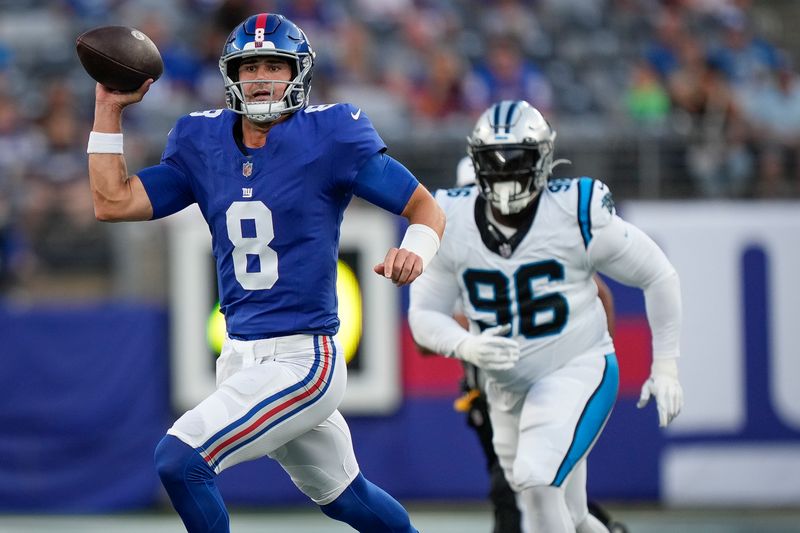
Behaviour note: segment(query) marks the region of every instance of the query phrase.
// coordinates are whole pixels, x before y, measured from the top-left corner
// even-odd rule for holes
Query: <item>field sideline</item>
[[[684,533],[800,533],[800,509],[750,510],[699,509],[671,510],[610,506],[610,511],[630,528],[631,533],[673,533],[677,531]],[[166,511],[155,513],[81,516],[69,515],[34,516],[30,515],[0,515],[0,533],[106,533],[110,531],[117,533],[180,533],[184,531],[176,515]],[[234,533],[286,533],[353,532],[348,526],[334,522],[312,509],[278,509],[267,511],[233,510],[232,529]],[[470,505],[470,507],[446,506],[408,505],[412,519],[422,533],[489,533],[491,528],[488,507]]]

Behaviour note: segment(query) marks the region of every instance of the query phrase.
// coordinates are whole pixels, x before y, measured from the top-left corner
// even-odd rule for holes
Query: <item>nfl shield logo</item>
[[[243,176],[247,178],[251,176],[253,168],[253,163],[249,161],[243,163],[242,168],[242,172]]]

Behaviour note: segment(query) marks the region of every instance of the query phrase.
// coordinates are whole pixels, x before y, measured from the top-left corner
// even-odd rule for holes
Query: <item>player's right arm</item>
[[[90,182],[96,219],[103,221],[126,221],[149,220],[154,213],[150,200],[140,179],[136,176],[128,176],[126,162],[120,148],[119,153],[95,153],[90,145],[88,160]],[[154,80],[147,80],[137,91],[123,93],[109,90],[100,84],[96,85],[95,117],[92,131],[104,134],[122,134],[122,114],[125,107],[140,101]]]
[[[519,345],[516,340],[504,337],[510,329],[509,324],[501,324],[483,331],[480,335],[474,335],[462,326],[453,316],[453,311],[460,294],[460,290],[455,273],[448,267],[446,258],[437,255],[423,273],[410,286],[409,325],[415,342],[426,351],[464,360],[481,368],[498,370],[512,368],[520,356]]]
[[[487,329],[478,335],[474,335],[462,327],[451,314],[459,289],[453,275],[447,276],[443,270],[436,267],[437,262],[435,258],[424,273],[411,284],[411,297],[409,311],[409,323],[415,342],[426,351],[460,359],[481,368],[491,370],[502,370],[512,368],[521,355],[518,342],[505,336],[510,330],[510,324],[502,324]]]

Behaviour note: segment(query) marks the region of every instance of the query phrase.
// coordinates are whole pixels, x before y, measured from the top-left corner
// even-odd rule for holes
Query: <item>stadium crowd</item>
[[[781,15],[750,0],[180,0],[171,3],[158,0],[0,0],[0,292],[52,295],[61,278],[91,280],[90,285],[74,285],[83,294],[108,294],[126,251],[109,233],[125,231],[95,223],[86,173],[85,148],[92,117],[93,83],[81,68],[74,51],[75,36],[92,27],[111,24],[134,26],[153,38],[162,53],[166,71],[141,104],[126,114],[126,154],[132,170],[155,162],[174,119],[189,111],[224,107],[218,60],[226,35],[235,24],[254,12],[279,11],[305,30],[318,54],[312,103],[350,101],[363,108],[384,137],[402,153],[398,156],[431,188],[451,185],[467,132],[479,112],[500,98],[526,99],[544,112],[565,138],[564,151],[581,173],[595,173],[629,197],[784,198],[800,195],[800,84],[790,55],[782,41]],[[403,157],[403,145],[420,159]],[[434,163],[418,169],[427,156]]]

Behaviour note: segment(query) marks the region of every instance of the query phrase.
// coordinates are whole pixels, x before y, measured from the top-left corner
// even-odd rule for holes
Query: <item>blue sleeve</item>
[[[336,185],[346,190],[352,190],[354,178],[367,160],[378,152],[385,151],[386,145],[380,137],[370,121],[362,110],[349,104],[340,104],[331,109],[332,130],[331,143],[327,148],[336,156]]]
[[[143,184],[150,200],[153,210],[152,220],[162,218],[182,210],[196,201],[186,167],[182,162],[178,148],[178,125],[170,133],[160,164],[143,169],[137,173]]]
[[[354,194],[380,207],[396,214],[401,214],[413,193],[419,184],[418,180],[399,162],[382,152],[378,152],[368,159],[360,169],[354,180],[353,187]]]
[[[137,173],[145,188],[153,208],[153,220],[165,217],[177,212],[194,203],[194,198],[187,179],[183,173],[175,167],[163,163],[158,165],[146,168]]]

